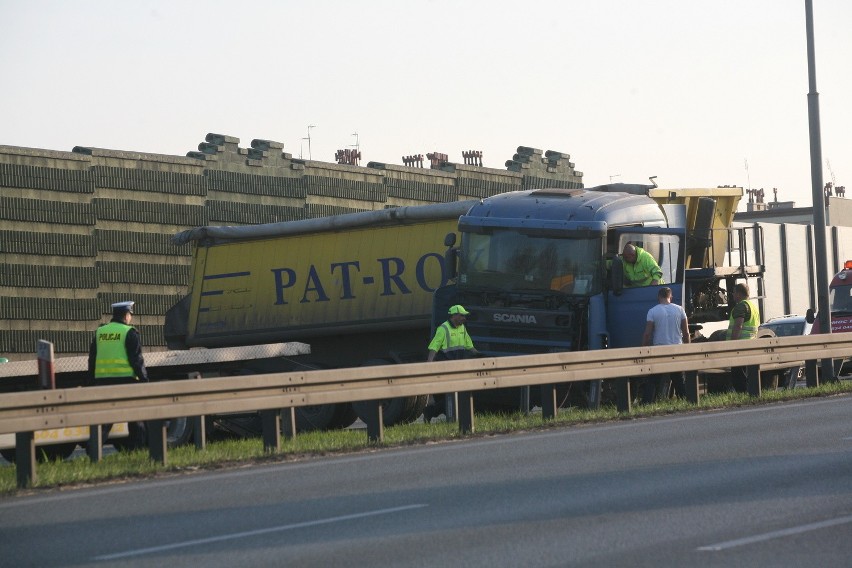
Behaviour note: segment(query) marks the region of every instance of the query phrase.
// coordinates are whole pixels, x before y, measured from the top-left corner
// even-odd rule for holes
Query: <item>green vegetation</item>
[[[661,401],[651,405],[634,405],[632,414],[618,413],[613,406],[594,411],[574,408],[561,410],[555,419],[543,421],[540,414],[525,415],[521,413],[476,415],[475,434],[460,436],[456,424],[443,422],[430,424],[417,423],[386,428],[384,444],[369,444],[364,430],[350,430],[304,433],[291,440],[283,439],[281,453],[265,454],[260,438],[216,441],[209,443],[206,450],[198,451],[192,446],[169,450],[167,467],[150,460],[146,451],[121,452],[106,456],[99,464],[92,463],[84,456],[64,461],[38,464],[38,482],[33,489],[46,489],[215,469],[303,459],[319,456],[459,439],[469,437],[539,430],[583,424],[635,419],[651,416],[745,406],[768,404],[798,399],[852,393],[852,381],[839,381],[818,387],[764,392],[760,398],[754,398],[742,393],[704,395],[698,407],[680,399]],[[0,466],[0,496],[17,493],[15,466]]]

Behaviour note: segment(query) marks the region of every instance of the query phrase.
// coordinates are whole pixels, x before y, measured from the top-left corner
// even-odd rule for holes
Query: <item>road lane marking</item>
[[[771,540],[777,538],[793,535],[852,522],[852,515],[833,519],[799,526],[772,532],[710,545],[704,546],[697,548],[698,551],[719,551],[750,544]]]
[[[138,556],[199,545],[214,543],[272,533],[345,521],[427,507],[425,503],[389,508],[322,519],[247,531],[191,540],[158,546],[98,556],[93,559],[103,561]]]

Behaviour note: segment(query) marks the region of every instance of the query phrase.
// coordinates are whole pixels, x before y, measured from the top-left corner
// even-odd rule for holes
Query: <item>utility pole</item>
[[[821,333],[831,333],[831,318],[829,304],[828,273],[827,260],[825,201],[823,191],[822,158],[818,92],[816,88],[815,59],[812,0],[805,0],[808,72],[809,82],[809,91],[807,96],[808,106],[810,149],[813,211],[813,223],[815,239],[815,257],[817,288],[817,304],[820,329]],[[823,380],[834,380],[833,359],[821,359],[821,368]]]

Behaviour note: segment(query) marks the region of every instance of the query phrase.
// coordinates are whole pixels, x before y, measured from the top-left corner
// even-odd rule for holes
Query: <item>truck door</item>
[[[610,285],[607,291],[607,327],[610,348],[637,346],[641,345],[648,310],[658,303],[657,294],[662,285],[672,288],[673,302],[684,306],[684,264],[684,231],[680,229],[654,228],[630,228],[628,229],[616,229],[608,242],[608,254],[620,256],[613,259],[613,264],[622,263],[621,252],[628,243],[632,244],[651,254],[663,273],[661,285],[631,286],[623,281],[615,281],[620,269],[610,270]]]

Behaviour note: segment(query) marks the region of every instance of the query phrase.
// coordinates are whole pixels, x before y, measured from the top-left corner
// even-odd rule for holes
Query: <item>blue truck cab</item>
[[[446,307],[461,303],[471,312],[465,324],[477,350],[488,357],[640,346],[648,309],[656,304],[659,286],[671,287],[674,301],[688,308],[688,313],[697,311],[694,299],[707,297],[704,291],[718,289],[719,280],[747,276],[743,266],[726,269],[708,261],[712,240],[700,232],[711,227],[713,213],[689,217],[684,203],[661,203],[647,194],[654,186],[615,184],[588,189],[540,189],[512,192],[484,199],[470,208],[459,220],[460,244],[448,251],[448,267],[457,269],[454,283],[436,291],[432,324],[439,325],[446,317]],[[660,285],[630,287],[623,278],[623,260],[619,254],[629,242],[653,255],[663,274]],[[725,300],[709,309],[709,319],[726,319],[728,307]],[[687,272],[693,277],[687,287]],[[445,245],[456,246],[451,238]]]

